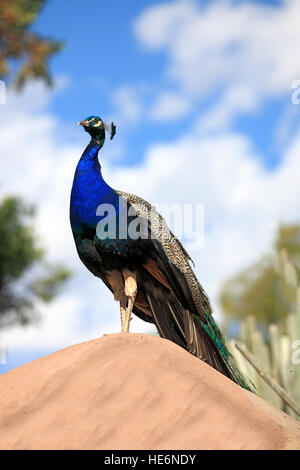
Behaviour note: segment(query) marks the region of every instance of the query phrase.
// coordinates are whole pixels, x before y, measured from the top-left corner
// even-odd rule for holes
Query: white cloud
[[[255,3],[250,1],[238,4],[230,0],[217,0],[204,5],[192,0],[179,0],[172,2],[162,3],[146,8],[134,22],[134,30],[137,37],[147,48],[155,50],[164,50],[168,56],[165,74],[172,82],[178,83],[178,93],[199,99],[203,99],[218,91],[221,96],[215,106],[202,120],[201,127],[210,129],[217,126],[219,121],[222,128],[228,117],[229,122],[235,114],[245,111],[251,111],[267,97],[274,97],[291,94],[291,83],[300,76],[300,64],[295,55],[295,51],[300,50],[300,30],[298,26],[298,20],[300,13],[300,4],[298,0],[286,0],[281,7]]]
[[[171,92],[165,92],[158,96],[157,100],[152,107],[149,112],[150,118],[156,121],[174,120],[179,118],[187,114],[191,107],[189,100],[182,96],[177,93]]]
[[[113,95],[113,101],[116,107],[117,111],[118,118],[118,122],[123,121],[124,124],[133,123],[137,122],[142,116],[142,112],[141,89],[127,85],[123,85],[116,89]]]
[[[157,5],[147,8],[135,22],[134,24],[134,28],[139,38],[150,48],[159,48],[168,44],[172,40],[171,38],[176,36],[178,32],[178,28],[184,23],[188,22],[193,15],[197,14],[197,8],[191,1],[177,1],[175,2],[161,3]]]
[[[195,129],[199,132],[207,132],[218,131],[230,128],[232,121],[236,114],[243,112],[254,112],[258,106],[257,99],[251,90],[240,86],[233,86],[226,90],[220,100],[205,113],[198,118],[195,125]]]
[[[285,145],[289,141],[296,130],[297,124],[299,120],[300,114],[300,106],[295,104],[291,102],[287,102],[283,110],[278,117],[275,127],[274,132],[274,144],[278,149]]]

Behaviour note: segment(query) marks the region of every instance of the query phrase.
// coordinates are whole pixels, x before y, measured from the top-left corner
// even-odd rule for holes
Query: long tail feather
[[[184,309],[174,296],[172,300],[165,302],[148,293],[147,300],[152,313],[153,319],[158,331],[159,335],[176,343],[226,376],[247,390],[254,391],[251,386],[234,365],[233,359],[226,347],[222,336],[216,324],[210,315],[207,315],[207,321],[203,322],[198,315],[195,315]]]

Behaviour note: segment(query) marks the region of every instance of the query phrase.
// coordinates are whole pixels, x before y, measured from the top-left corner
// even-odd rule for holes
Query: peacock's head
[[[79,122],[78,121],[78,125],[82,125],[84,127],[85,131],[89,133],[90,134],[92,138],[99,139],[104,139],[105,137],[105,131],[111,132],[110,133],[110,138],[111,140],[114,136],[116,132],[116,127],[114,123],[113,122],[109,125],[103,122],[101,118],[98,116],[89,116],[89,117]]]

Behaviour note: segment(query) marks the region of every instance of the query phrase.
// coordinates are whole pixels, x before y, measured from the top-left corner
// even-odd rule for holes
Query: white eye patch
[[[94,123],[94,127],[98,127],[102,125],[102,121],[100,119],[99,121]]]

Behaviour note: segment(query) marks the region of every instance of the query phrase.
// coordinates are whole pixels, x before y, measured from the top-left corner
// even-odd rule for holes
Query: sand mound
[[[27,364],[0,376],[0,449],[273,449],[300,448],[300,423],[272,407],[249,392],[245,391],[216,371],[171,342],[153,336],[141,334],[115,334],[73,346]]]

